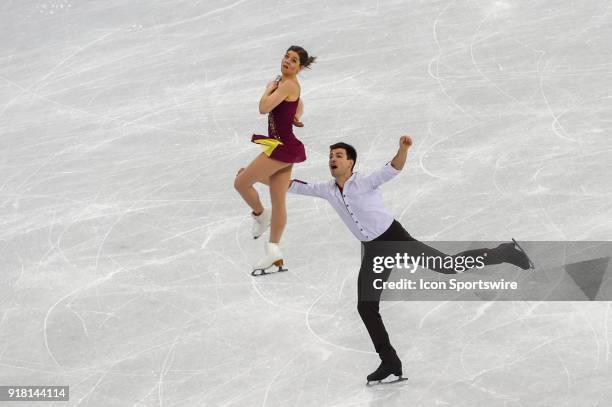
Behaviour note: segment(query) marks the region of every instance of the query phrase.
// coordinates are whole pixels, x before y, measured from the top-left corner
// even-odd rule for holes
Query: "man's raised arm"
[[[405,164],[408,150],[412,144],[411,136],[401,136],[399,142],[399,148],[396,154],[393,158],[391,162],[387,163],[383,168],[373,172],[365,178],[370,185],[372,189],[377,188],[384,183],[389,181],[401,172]]]
[[[399,143],[399,147],[398,151],[392,160],[391,164],[394,168],[398,170],[402,170],[405,164],[408,150],[412,144],[412,140],[411,140],[410,136],[405,135],[400,137]]]

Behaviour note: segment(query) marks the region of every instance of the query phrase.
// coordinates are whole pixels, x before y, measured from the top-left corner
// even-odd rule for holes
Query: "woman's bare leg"
[[[269,177],[276,172],[288,166],[291,166],[291,164],[272,159],[261,153],[245,168],[238,173],[235,179],[234,186],[248,205],[250,206],[254,213],[258,214],[263,211],[263,206],[257,192],[253,186],[254,183],[268,181]]]
[[[292,165],[290,165],[281,169],[269,176],[269,184],[272,207],[272,212],[270,236],[270,243],[279,243],[286,224],[287,217],[286,210],[286,194],[291,177]]]

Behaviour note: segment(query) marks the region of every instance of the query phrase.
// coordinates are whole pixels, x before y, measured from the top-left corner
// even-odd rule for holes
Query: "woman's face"
[[[285,55],[282,60],[281,66],[281,70],[282,74],[289,75],[295,75],[301,70],[300,63],[299,55],[294,51],[288,51]]]

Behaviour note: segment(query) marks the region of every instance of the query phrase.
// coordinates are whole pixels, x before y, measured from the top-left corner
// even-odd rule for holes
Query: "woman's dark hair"
[[[334,144],[330,145],[330,152],[335,149],[344,149],[349,160],[353,160],[353,166],[351,167],[351,171],[352,171],[355,165],[357,158],[357,153],[354,147],[346,143],[342,142],[339,142]]]
[[[296,52],[299,56],[300,61],[300,65],[308,69],[310,65],[315,62],[316,58],[317,57],[311,56],[309,56],[307,51],[303,48],[299,46],[293,45],[286,50],[288,51],[292,51]]]

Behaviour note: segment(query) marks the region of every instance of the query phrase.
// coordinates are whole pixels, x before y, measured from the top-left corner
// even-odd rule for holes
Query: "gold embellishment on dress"
[[[278,134],[276,129],[275,122],[273,114],[273,112],[270,112],[268,116],[268,121],[270,130],[272,134],[272,138],[273,136],[275,139],[280,141],[281,139]]]

